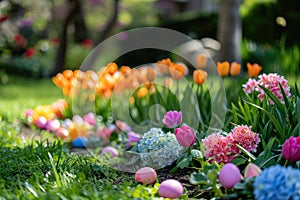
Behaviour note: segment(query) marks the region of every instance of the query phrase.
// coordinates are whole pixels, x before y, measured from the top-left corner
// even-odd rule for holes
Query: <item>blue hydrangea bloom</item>
[[[176,138],[174,134],[169,132],[167,133],[163,132],[161,128],[152,128],[144,134],[138,143],[137,146],[138,151],[144,166],[150,166],[153,168],[162,168],[166,166],[171,165],[175,161],[182,155],[184,148],[178,143]]]
[[[263,170],[261,174],[255,178],[254,185],[254,193],[255,199],[260,200],[300,200],[300,170],[295,169],[291,167],[283,167],[279,165],[275,165]]]

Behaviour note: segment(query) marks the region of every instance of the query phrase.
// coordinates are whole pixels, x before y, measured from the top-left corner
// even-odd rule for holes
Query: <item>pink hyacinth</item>
[[[297,137],[291,136],[288,140],[287,139],[283,145],[282,150],[282,154],[283,158],[287,160],[292,162],[296,162],[300,160],[300,136]]]
[[[281,92],[280,85],[281,85],[283,89],[285,94],[287,97],[291,96],[290,89],[290,88],[287,83],[287,81],[284,77],[279,75],[275,73],[271,73],[269,74],[263,74],[258,76],[258,80],[256,81],[253,79],[249,79],[246,84],[243,85],[243,88],[244,92],[249,94],[255,91],[259,92],[258,96],[257,97],[262,101],[263,101],[265,94],[264,95],[264,91],[260,86],[259,88],[260,85],[270,90],[280,101],[280,102],[284,102],[283,95]],[[274,104],[274,103],[271,99],[269,103]]]
[[[253,79],[250,78],[246,83],[242,85],[243,89],[245,93],[249,94],[253,92],[254,92],[255,89],[257,85],[257,81]]]
[[[260,141],[259,135],[251,130],[251,127],[242,125],[244,126],[237,126],[229,133],[227,137],[229,137],[232,141],[233,144],[237,144],[241,146],[248,151],[256,152],[257,147]],[[237,153],[241,153],[239,151],[239,149]]]
[[[203,139],[205,154],[206,158],[209,158],[209,162],[215,161],[218,163],[226,163],[230,162],[234,159],[236,155],[240,154],[241,152],[237,146],[237,144],[241,146],[248,151],[256,152],[257,146],[260,141],[259,135],[251,131],[251,127],[245,126],[237,126],[226,136],[221,135],[221,133],[215,133]]]
[[[178,142],[181,146],[188,147],[192,146],[195,142],[196,140],[196,136],[192,128],[185,125],[180,128],[176,128],[175,133],[176,138]]]
[[[235,157],[236,147],[232,146],[231,143],[232,142],[229,137],[224,137],[226,136],[221,135],[221,133],[214,133],[202,140],[204,145],[205,155],[207,159],[208,157],[210,162],[216,161],[218,163],[228,163],[232,161]]]
[[[182,113],[181,111],[177,112],[179,111],[168,111],[165,115],[163,119],[162,120],[163,124],[168,128],[173,128],[177,127],[181,124],[182,120]]]

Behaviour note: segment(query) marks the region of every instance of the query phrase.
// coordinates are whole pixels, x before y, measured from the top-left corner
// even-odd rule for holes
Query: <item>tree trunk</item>
[[[63,71],[65,63],[67,50],[68,31],[68,27],[72,19],[76,13],[76,10],[78,10],[78,7],[80,3],[80,0],[70,0],[69,2],[70,4],[69,11],[63,24],[61,32],[59,39],[59,46],[57,51],[55,63],[55,67],[54,68],[50,74],[50,76],[54,76],[58,73],[62,71]]]
[[[239,8],[242,0],[219,0],[219,13],[218,28],[218,32],[217,37],[221,44],[221,49],[219,53],[218,60],[223,61],[227,60],[227,61],[231,62],[235,61],[241,63],[241,52],[240,48],[241,42],[242,32],[241,17],[239,12]]]
[[[76,8],[78,9],[75,11],[74,22],[74,41],[79,43],[81,42],[89,37],[88,32],[84,18],[84,14],[83,12],[81,0]]]

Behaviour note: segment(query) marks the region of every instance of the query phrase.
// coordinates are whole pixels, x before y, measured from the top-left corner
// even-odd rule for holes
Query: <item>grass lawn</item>
[[[18,118],[22,115],[26,108],[33,108],[38,105],[46,104],[50,104],[60,98],[63,98],[61,91],[52,83],[51,79],[30,79],[22,77],[9,77],[7,84],[0,84],[0,115],[8,116],[11,119]]]

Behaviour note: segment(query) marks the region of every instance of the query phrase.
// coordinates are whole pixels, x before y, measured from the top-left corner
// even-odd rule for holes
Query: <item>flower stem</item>
[[[288,163],[288,160],[286,160],[284,164],[284,167],[286,167]]]

